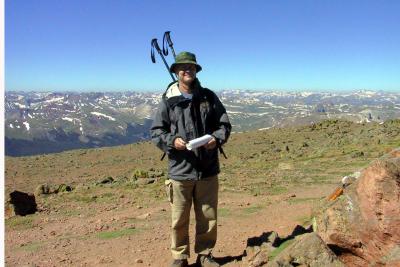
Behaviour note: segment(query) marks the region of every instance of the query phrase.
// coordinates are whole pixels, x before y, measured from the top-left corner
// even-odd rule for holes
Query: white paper
[[[187,149],[190,150],[200,147],[206,144],[212,139],[213,139],[213,136],[207,134],[203,136],[192,140],[187,143],[186,146]]]

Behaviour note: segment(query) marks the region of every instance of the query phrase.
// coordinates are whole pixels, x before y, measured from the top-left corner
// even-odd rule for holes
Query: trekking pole
[[[151,42],[151,59],[153,63],[156,63],[154,50],[155,48],[161,57],[167,69],[167,70],[171,77],[174,82],[176,81],[175,77],[174,77],[169,68],[168,64],[165,59],[159,46],[156,38],[153,38]]]
[[[175,60],[176,56],[173,46],[173,43],[170,36],[170,31],[166,31],[164,34],[163,39],[163,53],[166,57],[168,54],[168,47],[166,46],[166,42],[168,43],[169,47],[170,47],[174,57]]]

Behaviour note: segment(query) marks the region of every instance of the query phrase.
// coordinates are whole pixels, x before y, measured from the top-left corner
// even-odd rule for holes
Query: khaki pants
[[[194,249],[196,254],[209,254],[215,245],[217,237],[217,215],[218,193],[218,176],[214,176],[198,181],[183,181],[167,180],[166,184],[172,211],[172,224],[171,247],[172,257],[175,259],[184,259],[188,258],[190,253],[189,246],[189,223],[191,206],[193,201],[194,206],[196,225],[195,245]]]

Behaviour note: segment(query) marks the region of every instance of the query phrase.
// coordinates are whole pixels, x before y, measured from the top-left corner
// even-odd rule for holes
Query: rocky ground
[[[169,243],[169,234],[170,210],[167,201],[156,203],[136,203],[128,198],[121,197],[114,203],[101,203],[85,204],[65,203],[57,209],[44,210],[36,214],[23,217],[13,217],[7,220],[5,243],[6,243],[6,266],[167,266],[170,260]],[[332,185],[321,187],[301,189],[281,195],[256,197],[240,193],[221,193],[219,207],[219,238],[214,254],[220,261],[228,266],[239,266],[249,238],[261,236],[263,232],[275,231],[282,235],[288,235],[297,224],[301,224],[309,219],[313,205],[318,199],[322,198],[333,189]],[[191,235],[193,238],[194,220],[192,215],[191,226]],[[195,256],[192,250],[191,264],[195,262]]]
[[[17,158],[6,157],[6,199],[13,190],[34,193],[39,210],[35,214],[24,216],[14,216],[9,204],[6,203],[5,261],[7,266],[168,266],[170,260],[169,243],[169,205],[165,198],[163,182],[166,177],[165,161],[160,162],[158,156],[162,154],[147,142],[114,148],[83,150],[47,155]],[[249,257],[250,252],[247,246],[250,240],[260,238],[273,231],[280,237],[289,236],[298,225],[310,226],[323,200],[339,185],[342,177],[361,170],[372,162],[400,145],[400,121],[391,121],[384,124],[356,124],[339,121],[328,121],[310,126],[254,132],[233,135],[225,150],[229,158],[221,160],[219,215],[219,238],[214,254],[224,266],[255,266]],[[194,263],[196,255],[192,254],[189,263]],[[194,219],[191,223],[191,236],[193,237]],[[313,242],[320,242],[312,236]]]

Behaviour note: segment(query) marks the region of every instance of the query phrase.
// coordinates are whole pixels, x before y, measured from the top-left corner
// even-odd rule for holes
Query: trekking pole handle
[[[152,39],[151,44],[151,57],[152,63],[156,63],[154,50],[155,46],[155,43],[157,43],[157,39]]]
[[[151,42],[152,47],[156,49],[158,53],[161,53],[161,50],[158,44],[157,38],[153,38]]]
[[[164,34],[163,39],[163,52],[166,57],[168,54],[168,49],[165,44],[167,42],[172,51],[174,58],[176,58],[176,55],[173,47],[173,43],[170,36],[170,31],[166,31]]]
[[[163,38],[163,48],[162,50],[164,55],[167,56],[168,56],[168,46],[167,48],[166,43],[167,41],[169,45],[169,43],[167,35],[169,36],[169,32],[165,32]]]
[[[152,38],[151,45],[152,49],[151,50],[151,58],[153,63],[155,63],[154,47],[160,55],[167,69],[167,70],[171,77],[174,82],[176,81],[175,77],[173,75],[170,70],[169,66],[164,57],[160,48],[158,44],[158,42],[156,38],[154,38],[153,40]]]

